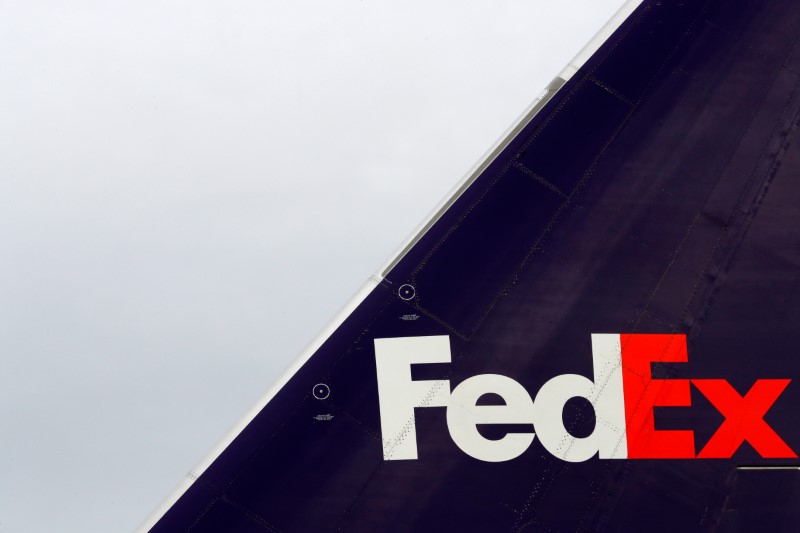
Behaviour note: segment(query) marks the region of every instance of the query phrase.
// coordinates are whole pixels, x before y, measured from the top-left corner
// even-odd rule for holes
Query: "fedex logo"
[[[689,361],[685,335],[639,334],[592,334],[593,380],[574,374],[559,375],[546,382],[533,399],[522,385],[509,377],[493,374],[476,375],[463,381],[451,391],[449,380],[411,380],[411,365],[451,362],[449,336],[434,336],[374,339],[384,460],[418,459],[414,408],[445,407],[447,424],[452,439],[461,450],[480,461],[497,462],[510,460],[524,453],[536,437],[552,455],[569,462],[585,461],[596,455],[601,459],[685,458],[730,458],[745,440],[764,458],[797,458],[796,454],[764,420],[764,416],[792,380],[786,379],[757,379],[748,392],[741,396],[725,379],[652,379],[650,364],[656,362],[680,363]],[[654,406],[691,406],[690,386],[696,387],[726,419],[696,456],[694,434],[692,430],[655,430]],[[585,397],[594,408],[596,422],[593,434],[581,438],[573,436],[564,425],[562,414],[566,402],[573,397]],[[509,433],[499,440],[486,439],[476,430],[479,424],[533,424],[535,432]],[[506,405],[477,405],[478,399],[488,393],[498,394]]]

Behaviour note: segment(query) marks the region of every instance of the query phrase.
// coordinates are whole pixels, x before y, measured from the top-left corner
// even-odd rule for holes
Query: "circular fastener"
[[[413,286],[409,284],[405,284],[400,286],[398,290],[398,294],[400,298],[406,301],[413,299],[415,295],[415,290]]]
[[[315,398],[319,400],[323,400],[328,398],[330,394],[330,390],[329,386],[323,383],[319,383],[314,386],[312,390],[312,393]]]

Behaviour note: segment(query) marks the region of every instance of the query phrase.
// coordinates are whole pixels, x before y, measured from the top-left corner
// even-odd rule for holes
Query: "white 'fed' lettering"
[[[625,413],[622,385],[619,335],[593,335],[594,382],[583,376],[571,374],[558,376],[545,383],[533,401],[523,386],[509,377],[493,374],[483,374],[464,380],[451,393],[449,380],[412,381],[410,368],[411,364],[450,363],[449,336],[433,336],[375,339],[376,360],[384,460],[417,459],[417,441],[414,409],[421,407],[446,407],[448,428],[452,439],[461,450],[474,458],[489,462],[507,461],[520,455],[529,447],[537,434],[543,446],[556,457],[571,462],[584,461],[598,453],[601,458],[626,458]],[[584,438],[573,437],[564,425],[562,415],[564,406],[569,399],[577,396],[584,397],[593,404],[597,422],[592,434]],[[497,440],[485,439],[476,428],[482,424],[533,424],[536,432],[512,432]],[[477,405],[479,398],[488,393],[498,394],[506,405]]]

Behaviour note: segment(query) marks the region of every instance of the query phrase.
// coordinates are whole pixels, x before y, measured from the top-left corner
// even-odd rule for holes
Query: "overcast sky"
[[[154,1],[2,0],[0,12],[0,532],[49,531],[101,532],[133,530],[260,396],[290,362],[616,10],[623,0],[425,1]]]

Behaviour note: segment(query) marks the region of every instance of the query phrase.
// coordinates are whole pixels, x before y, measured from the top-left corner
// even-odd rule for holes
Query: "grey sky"
[[[0,428],[0,531],[129,531],[136,527],[244,412],[485,151],[618,8],[623,0],[575,0],[511,2],[371,1],[84,1],[6,0],[0,4]]]

